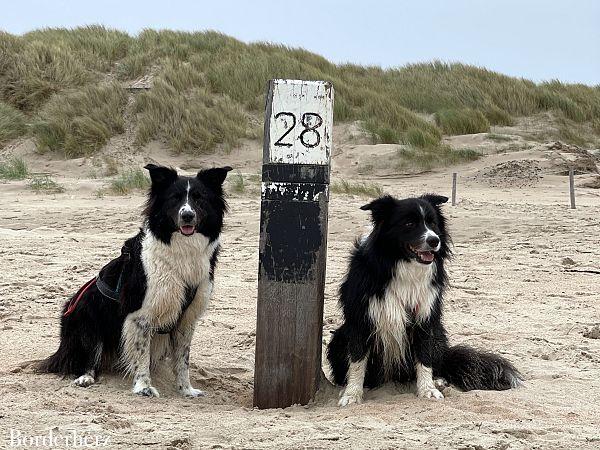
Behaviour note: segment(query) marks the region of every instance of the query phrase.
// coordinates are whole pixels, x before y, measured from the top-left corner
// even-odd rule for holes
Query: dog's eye
[[[176,201],[179,201],[183,199],[183,194],[181,193],[177,193],[177,192],[172,194],[171,198]]]
[[[191,195],[192,199],[196,201],[201,199],[202,195],[198,192],[193,192]]]
[[[409,228],[414,226],[414,223],[412,222],[406,222],[404,225]]]

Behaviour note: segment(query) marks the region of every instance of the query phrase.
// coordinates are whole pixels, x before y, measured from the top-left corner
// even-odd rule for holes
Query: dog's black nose
[[[196,214],[192,211],[183,211],[181,214],[181,219],[184,223],[188,223],[193,222],[196,216]]]
[[[438,236],[430,235],[426,238],[426,243],[432,248],[437,248],[440,242],[440,240]]]

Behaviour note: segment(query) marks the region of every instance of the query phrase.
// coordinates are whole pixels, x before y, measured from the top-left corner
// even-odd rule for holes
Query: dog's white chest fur
[[[390,368],[394,365],[404,361],[408,345],[407,339],[406,328],[410,321],[414,318],[417,322],[427,320],[436,299],[437,292],[432,283],[432,279],[435,274],[435,264],[426,265],[416,262],[406,262],[402,261],[397,263],[394,275],[387,286],[382,299],[371,298],[369,302],[369,315],[375,329],[375,339],[386,360],[386,367]]]
[[[147,231],[142,243],[141,257],[147,280],[147,289],[143,307],[152,310],[153,325],[159,327],[171,325],[178,319],[185,299],[185,291],[187,287],[198,289],[194,303],[200,301],[202,305],[195,304],[193,308],[202,312],[206,309],[212,288],[209,277],[210,271],[210,260],[215,250],[219,244],[218,239],[211,243],[208,238],[200,233],[188,237],[177,233],[172,236],[170,244],[166,244],[159,240],[151,232]]]

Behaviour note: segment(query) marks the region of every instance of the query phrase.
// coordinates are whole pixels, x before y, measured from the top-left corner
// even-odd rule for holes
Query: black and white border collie
[[[75,385],[87,387],[95,382],[102,366],[115,364],[133,376],[133,393],[145,396],[158,397],[159,393],[151,384],[150,368],[159,361],[170,356],[179,394],[192,397],[202,396],[203,392],[191,386],[189,376],[189,359],[190,345],[197,320],[206,311],[213,288],[213,277],[220,247],[219,240],[227,207],[222,186],[230,167],[202,170],[194,177],[179,176],[177,172],[170,168],[148,164],[145,168],[150,171],[151,185],[145,209],[143,227],[136,236],[126,241],[120,256],[102,269],[99,276],[87,283],[65,304],[61,321],[61,338],[58,350],[38,366],[41,371],[76,376]],[[113,289],[109,291],[102,287],[110,284]]]
[[[401,200],[386,195],[360,208],[371,211],[373,228],[370,234],[356,243],[345,279],[340,289],[340,303],[343,310],[344,322],[334,333],[327,350],[327,354],[335,383],[346,388],[340,394],[339,406],[362,402],[363,387],[374,388],[387,381],[408,382],[416,380],[417,395],[424,398],[444,399],[439,389],[446,381],[463,390],[483,389],[492,390],[503,390],[518,386],[522,377],[512,364],[502,357],[463,346],[450,347],[442,319],[443,296],[448,282],[445,265],[451,255],[450,240],[440,205],[449,199],[443,196],[428,194],[420,197]]]

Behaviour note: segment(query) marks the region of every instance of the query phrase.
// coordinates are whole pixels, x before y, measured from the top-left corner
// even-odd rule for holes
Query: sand
[[[600,322],[600,193],[597,189],[578,187],[576,210],[568,209],[567,178],[548,169],[553,161],[547,148],[538,145],[520,152],[494,153],[470,164],[419,175],[378,179],[385,191],[401,197],[426,192],[449,194],[452,171],[459,173],[457,206],[444,205],[453,237],[455,257],[450,265],[451,288],[445,302],[445,322],[453,343],[464,343],[498,352],[513,361],[526,377],[525,387],[503,392],[475,391],[464,393],[449,387],[442,402],[417,399],[409,386],[388,385],[366,393],[364,404],[341,409],[336,406],[338,390],[328,386],[311,405],[263,411],[252,408],[253,364],[255,337],[259,199],[252,185],[246,193],[231,196],[214,297],[194,336],[191,354],[191,377],[194,385],[208,392],[205,398],[183,399],[172,389],[172,378],[165,369],[156,384],[162,395],[159,399],[139,398],[130,393],[130,381],[119,375],[104,375],[96,385],[86,389],[73,387],[68,379],[33,373],[27,361],[44,358],[58,347],[58,314],[64,300],[118,252],[124,239],[134,234],[139,224],[143,194],[97,197],[96,192],[106,181],[89,177],[94,166],[89,160],[62,161],[34,154],[26,141],[4,151],[23,155],[34,170],[50,172],[66,189],[65,193],[50,195],[32,193],[24,182],[0,183],[0,448],[10,446],[10,429],[29,435],[65,435],[71,432],[108,439],[109,448],[446,448],[471,449],[598,448],[600,444],[600,340],[593,330]],[[367,199],[333,194],[331,201],[324,334],[324,343],[340,321],[336,295],[353,239],[368,225],[367,214],[358,209]],[[188,168],[217,163],[232,164],[245,173],[258,173],[258,145],[207,158],[167,157],[156,143],[147,155],[122,155],[122,160],[137,164],[149,159]],[[366,143],[340,143],[334,157],[334,176],[357,177],[352,158]],[[522,182],[534,168],[535,177]]]

